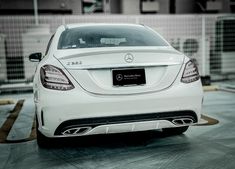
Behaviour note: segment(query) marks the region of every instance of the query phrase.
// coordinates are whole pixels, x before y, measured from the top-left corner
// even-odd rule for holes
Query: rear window
[[[107,25],[105,26],[85,26],[77,28],[68,29],[63,32],[62,33],[59,40],[58,49],[62,49],[83,48],[91,48],[104,47],[139,46],[169,46],[166,42],[154,32],[144,27],[140,26],[117,26]]]

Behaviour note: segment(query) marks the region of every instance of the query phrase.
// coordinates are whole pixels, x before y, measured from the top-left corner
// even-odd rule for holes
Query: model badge
[[[67,62],[66,66],[67,64],[67,66],[76,65],[81,65],[82,63],[82,61],[74,61],[76,62],[73,61],[71,62]]]
[[[127,53],[124,58],[127,63],[132,63],[134,59],[133,55],[131,53]]]

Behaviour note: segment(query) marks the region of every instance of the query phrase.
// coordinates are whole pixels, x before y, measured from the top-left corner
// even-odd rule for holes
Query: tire
[[[40,148],[48,148],[50,145],[50,140],[51,142],[50,138],[47,137],[42,134],[38,129],[38,121],[36,118],[36,129],[37,139],[37,143]]]
[[[166,128],[162,129],[163,133],[167,135],[178,135],[182,134],[188,130],[189,126],[185,126],[181,127],[169,128]]]

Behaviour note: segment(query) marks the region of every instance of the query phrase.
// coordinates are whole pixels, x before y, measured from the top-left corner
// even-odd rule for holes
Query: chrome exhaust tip
[[[176,119],[172,120],[172,123],[176,125],[188,125],[193,124],[194,120],[193,122],[193,119],[189,118],[179,118],[181,119]]]
[[[90,129],[91,131],[92,127],[73,127],[75,128],[70,128],[61,133],[64,135],[81,135],[87,133]]]

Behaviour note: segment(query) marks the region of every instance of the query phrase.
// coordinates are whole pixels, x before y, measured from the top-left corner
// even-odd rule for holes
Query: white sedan
[[[202,87],[197,67],[188,57],[173,48],[164,38],[147,26],[131,24],[70,24],[60,26],[49,41],[45,56],[40,53],[31,54],[28,58],[32,61],[40,61],[38,65],[34,79],[34,98],[36,106],[37,136],[38,145],[42,147],[47,146],[49,138],[60,137],[67,137],[115,133],[132,132],[161,129],[163,132],[167,132],[175,134],[180,134],[186,131],[190,125],[198,123],[201,117],[201,111],[203,96]]]

